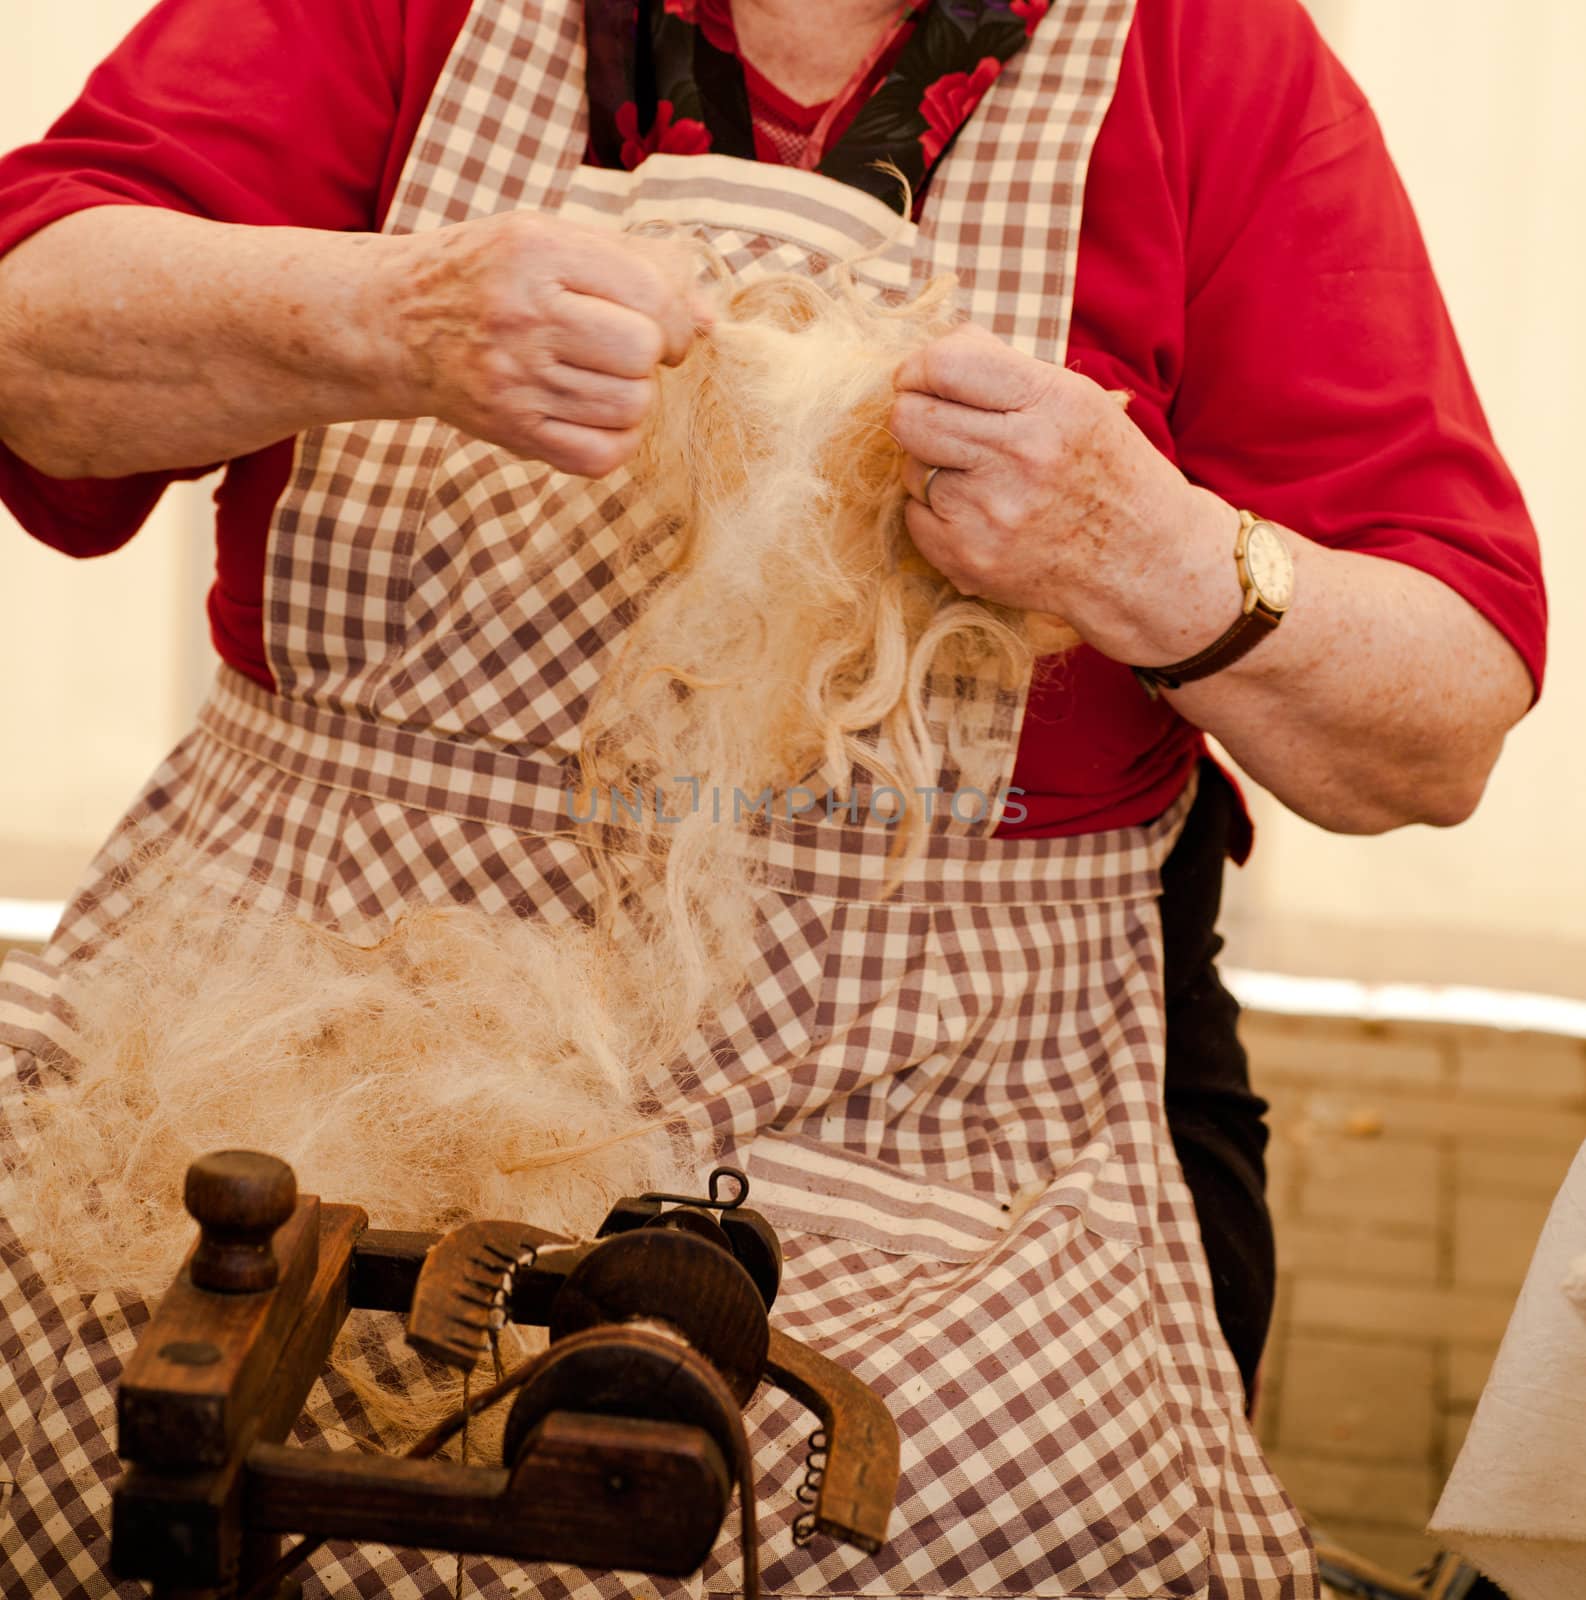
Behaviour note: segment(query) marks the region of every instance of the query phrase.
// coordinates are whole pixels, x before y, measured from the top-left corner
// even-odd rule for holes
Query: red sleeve
[[[69,213],[104,204],[153,205],[225,222],[364,231],[378,226],[442,64],[469,8],[466,0],[162,0],[91,76],[81,96],[43,139],[0,160],[0,255]],[[73,555],[98,555],[130,540],[170,481],[202,471],[67,482],[38,474],[0,444],[0,496],[30,533]]]
[[[1411,207],[1364,97],[1322,41],[1296,0],[1229,0],[1215,5],[1185,4],[1182,48],[1188,291],[1182,375],[1170,418],[1180,464],[1191,478],[1328,546],[1398,560],[1433,575],[1462,595],[1511,641],[1540,687],[1544,664],[1546,614],[1536,536],[1517,486],[1494,442],[1467,372]]]

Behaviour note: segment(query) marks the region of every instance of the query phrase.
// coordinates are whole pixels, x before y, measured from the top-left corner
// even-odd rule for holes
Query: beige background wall
[[[1517,469],[1541,528],[1555,613],[1548,698],[1514,737],[1479,817],[1450,834],[1417,828],[1379,840],[1332,839],[1260,800],[1261,850],[1232,890],[1233,952],[1241,962],[1361,976],[1439,977],[1586,992],[1586,792],[1586,549],[1581,536],[1578,435],[1586,428],[1586,305],[1577,288],[1586,251],[1586,112],[1577,81],[1586,50],[1586,9],[1575,0],[1524,0],[1513,8],[1472,0],[1315,0],[1312,11],[1373,99],[1422,218],[1467,353],[1500,440]],[[187,721],[209,667],[199,605],[207,565],[203,488],[172,495],[129,550],[101,562],[71,564],[0,523],[0,895],[64,893],[82,860]],[[69,7],[12,7],[0,77],[0,146],[35,136],[68,100],[92,64],[143,10],[143,0],[74,0]]]
[[[207,489],[185,486],[165,500],[137,540],[113,557],[76,563],[25,537],[0,509],[0,896],[59,895],[69,889],[84,861],[169,746],[184,732],[212,660],[200,610],[210,556],[202,524]],[[7,6],[0,64],[0,149],[37,137],[75,95],[90,69],[148,8],[144,0],[72,0],[69,5]]]

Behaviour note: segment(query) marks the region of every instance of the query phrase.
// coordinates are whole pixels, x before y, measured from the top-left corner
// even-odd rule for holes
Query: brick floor
[[[1586,1043],[1474,1029],[1253,1016],[1243,1023],[1257,1089],[1272,1101],[1271,1196],[1278,1236],[1279,1292],[1256,1426],[1272,1462],[1305,1512],[1331,1539],[1406,1574],[1432,1551],[1423,1527],[1460,1446],[1553,1194],[1586,1134]]]

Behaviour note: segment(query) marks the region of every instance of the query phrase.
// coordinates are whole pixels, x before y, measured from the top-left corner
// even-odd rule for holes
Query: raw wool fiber
[[[1036,655],[1067,648],[1075,637],[1059,623],[964,597],[918,553],[905,526],[904,452],[887,428],[897,366],[955,324],[952,279],[938,279],[904,306],[877,305],[840,276],[837,293],[791,274],[736,287],[724,281],[717,321],[676,369],[664,369],[637,476],[655,515],[639,521],[629,559],[654,563],[654,584],[595,700],[583,731],[584,806],[598,812],[603,796],[664,793],[666,802],[623,822],[625,849],[642,877],[664,860],[667,928],[691,947],[698,980],[715,969],[722,948],[741,947],[742,929],[721,910],[742,840],[713,802],[773,795],[776,815],[846,793],[858,777],[909,797],[942,781],[994,794],[1006,750],[986,740],[974,716],[927,720],[928,680],[1013,690],[1029,677]],[[900,867],[924,845],[927,808],[914,801],[896,822],[892,849]]]
[[[499,1334],[500,1367],[488,1355],[472,1370],[467,1383],[458,1372],[392,1339],[392,1320],[386,1313],[350,1310],[332,1353],[333,1370],[357,1404],[349,1407],[329,1383],[315,1388],[305,1404],[304,1417],[327,1437],[370,1452],[403,1452],[465,1402],[471,1385],[473,1394],[486,1387],[503,1371],[513,1369],[549,1347],[545,1328],[504,1325]],[[509,1407],[502,1402],[476,1415],[464,1430],[438,1451],[439,1458],[500,1466]]]
[[[819,773],[841,787],[857,768],[904,793],[936,783],[944,765],[991,793],[1005,750],[979,746],[973,730],[927,721],[929,677],[1016,684],[1032,663],[1023,617],[962,597],[914,551],[903,522],[902,453],[885,426],[898,363],[951,324],[950,284],[935,284],[909,306],[886,308],[788,276],[725,291],[723,313],[678,369],[665,372],[640,475],[631,560],[654,564],[653,583],[586,720],[583,776],[596,795],[672,786],[671,825],[645,804],[638,820],[570,822],[605,885],[589,921],[549,925],[458,909],[413,910],[369,946],[258,903],[249,886],[213,882],[175,858],[132,874],[139,906],[66,985],[80,1040],[79,1072],[28,1096],[24,1152],[5,1204],[63,1283],[153,1291],[168,1281],[192,1236],[179,1199],[186,1164],[210,1148],[257,1147],[292,1162],[304,1191],[364,1206],[375,1226],[438,1230],[473,1217],[514,1217],[574,1236],[592,1231],[618,1195],[687,1186],[702,1150],[691,1145],[674,1067],[702,1022],[740,986],[755,939],[756,892],[744,862],[757,821],[692,812],[672,780],[780,796]],[[900,861],[922,846],[915,806],[894,836]]]
[[[671,541],[662,545],[665,571],[603,685],[584,732],[586,774],[599,785],[630,775],[648,784],[713,773],[752,795],[768,787],[778,796],[815,778],[843,788],[857,769],[905,793],[936,782],[944,753],[962,781],[994,789],[1002,751],[964,742],[957,722],[927,726],[926,678],[989,678],[1013,690],[1032,670],[1036,618],[961,595],[913,546],[904,521],[903,451],[886,427],[896,366],[953,325],[952,280],[938,279],[906,306],[880,307],[851,289],[834,294],[803,277],[771,277],[728,293],[720,320],[677,369],[665,370],[639,473]],[[900,854],[919,847],[925,812],[918,806],[897,827]],[[1042,631],[1041,649],[1060,643]]]
[[[92,964],[92,980],[73,990],[81,1066],[71,1079],[41,1088],[25,1104],[33,1132],[5,1202],[19,1232],[67,1284],[154,1292],[168,1283],[194,1233],[180,1200],[187,1163],[209,1149],[267,1150],[292,1164],[302,1191],[365,1207],[375,1226],[439,1230],[476,1217],[510,1217],[575,1236],[592,1234],[617,1197],[688,1180],[668,1128],[637,1087],[657,1045],[647,987],[665,975],[602,961],[598,931],[575,922],[555,927],[463,910],[415,910],[372,949],[288,915],[267,913],[195,878],[166,874]]]

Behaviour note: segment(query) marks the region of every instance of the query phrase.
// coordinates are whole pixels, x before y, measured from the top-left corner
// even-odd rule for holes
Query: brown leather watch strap
[[[1258,604],[1249,613],[1242,613],[1225,633],[1200,652],[1182,661],[1158,668],[1136,667],[1131,669],[1153,699],[1162,688],[1177,689],[1184,683],[1207,677],[1239,660],[1279,625],[1282,616]]]
[[[1282,538],[1281,531],[1249,510],[1241,510],[1233,555],[1243,599],[1240,615],[1220,637],[1190,658],[1156,667],[1135,667],[1131,669],[1149,696],[1156,698],[1162,688],[1176,689],[1185,683],[1204,678],[1240,660],[1279,625],[1293,598],[1293,563]]]

